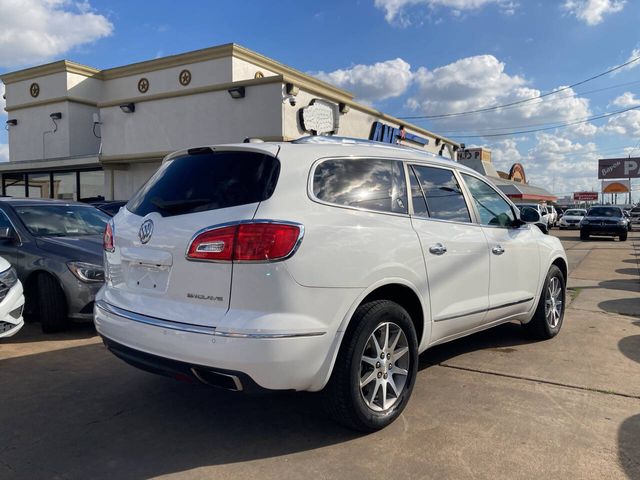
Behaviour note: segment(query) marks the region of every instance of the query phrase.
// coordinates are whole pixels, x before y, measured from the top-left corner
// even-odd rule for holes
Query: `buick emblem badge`
[[[152,219],[146,219],[141,225],[138,234],[140,240],[142,244],[148,243],[153,233],[154,225]]]

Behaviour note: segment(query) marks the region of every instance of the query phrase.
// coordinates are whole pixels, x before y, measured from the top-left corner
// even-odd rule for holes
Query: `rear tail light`
[[[112,252],[115,250],[114,246],[114,242],[113,229],[110,222],[108,222],[105,229],[103,236],[103,246],[104,250],[108,252]]]
[[[267,262],[284,259],[292,254],[302,237],[303,229],[302,225],[287,223],[269,222],[252,222],[211,229],[196,235],[189,245],[187,252],[187,259],[211,261]]]

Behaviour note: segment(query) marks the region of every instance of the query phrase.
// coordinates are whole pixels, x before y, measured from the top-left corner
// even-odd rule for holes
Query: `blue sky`
[[[234,41],[300,70],[312,73],[352,91],[361,100],[394,115],[427,115],[462,112],[525,99],[585,79],[640,54],[640,2],[619,0],[374,0],[313,2],[303,1],[143,1],[0,0],[0,30],[10,34],[0,37],[0,73],[63,58],[101,68],[106,68]],[[560,194],[596,187],[595,159],[606,156],[627,155],[640,141],[640,111],[635,110],[603,120],[562,129],[493,138],[468,138],[463,135],[508,132],[573,121],[640,105],[640,60],[633,67],[523,106],[494,112],[435,120],[416,120],[420,125],[468,144],[490,146],[498,167],[506,169],[515,161],[523,162],[532,182],[546,185]],[[0,131],[0,158],[6,154],[6,132]]]

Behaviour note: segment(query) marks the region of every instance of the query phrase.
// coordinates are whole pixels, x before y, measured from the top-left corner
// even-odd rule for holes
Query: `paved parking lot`
[[[563,240],[571,265],[569,285],[576,296],[567,312],[562,333],[550,342],[532,342],[523,337],[518,325],[510,324],[435,348],[423,355],[413,398],[402,417],[386,430],[362,437],[327,420],[319,409],[317,396],[301,394],[252,397],[181,383],[135,370],[108,354],[89,325],[65,334],[44,336],[34,324],[13,338],[0,341],[0,479],[137,479],[158,478],[215,479],[238,478],[280,479],[319,478],[564,478],[640,478],[640,232],[631,233],[626,243],[606,239],[580,243],[577,232],[556,232]]]

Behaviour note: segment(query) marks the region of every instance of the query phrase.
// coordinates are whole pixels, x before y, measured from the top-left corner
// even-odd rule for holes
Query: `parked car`
[[[574,228],[576,229],[580,228],[580,222],[587,212],[585,209],[569,209],[564,212],[558,223],[560,229],[570,229]]]
[[[631,224],[640,224],[640,206],[635,206],[637,207],[633,207],[630,211],[630,216]]]
[[[16,334],[24,325],[23,316],[24,298],[22,284],[18,279],[16,271],[4,258],[0,257],[0,338],[10,337]]]
[[[0,254],[13,264],[24,287],[26,302],[26,312],[40,320],[43,331],[48,332],[60,331],[68,326],[70,319],[91,321],[95,295],[104,282],[103,258],[101,240],[105,226],[110,217],[94,207],[80,203],[70,203],[54,200],[1,198],[0,203]]]
[[[548,205],[544,206],[544,205],[541,207],[546,208],[547,214],[547,220],[549,228],[555,227],[559,219],[558,214],[554,206],[552,205]]]
[[[599,236],[608,236],[619,237],[619,241],[626,241],[628,233],[628,223],[623,213],[622,208],[614,206],[595,206],[590,208],[580,224],[580,240],[588,240],[592,235]]]
[[[141,191],[108,223],[104,238],[106,284],[96,298],[95,325],[109,350],[127,362],[152,372],[191,379],[237,391],[268,390],[325,391],[325,399],[336,418],[352,428],[369,431],[384,427],[400,415],[412,393],[418,367],[418,354],[429,347],[506,322],[518,321],[536,338],[551,338],[559,332],[563,322],[567,260],[560,241],[527,224],[541,221],[536,210],[523,208],[522,213],[483,176],[455,162],[412,149],[346,139],[312,137],[288,143],[258,143],[196,148],[171,154]]]
[[[627,227],[628,231],[632,231],[633,230],[632,221],[630,210],[624,209],[623,210],[623,216],[627,223]]]
[[[548,220],[548,214],[545,206],[540,204],[517,204],[518,209],[522,209],[523,207],[527,207],[537,211],[540,217],[540,221],[536,222],[536,224],[541,231],[547,235],[550,228]]]

